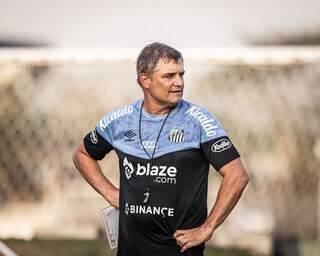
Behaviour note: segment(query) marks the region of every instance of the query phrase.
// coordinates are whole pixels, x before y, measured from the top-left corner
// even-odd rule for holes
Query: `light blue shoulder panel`
[[[142,103],[142,99],[131,104],[117,109],[107,114],[101,119],[97,125],[97,131],[115,148],[125,153],[142,158],[148,159],[149,157],[143,149],[142,143],[151,157],[154,149],[156,139],[166,115],[161,116],[150,115],[142,109],[141,130],[141,145],[139,134],[139,117]],[[156,148],[154,157],[158,157],[168,153],[200,147],[200,143],[219,137],[226,135],[219,122],[209,111],[204,108],[199,107],[187,101],[182,100],[169,115],[161,132],[159,140]]]
[[[200,141],[202,143],[215,139],[222,136],[227,136],[227,135],[222,126],[216,117],[210,112],[205,108],[194,105],[192,105],[185,113],[192,117],[194,123],[195,122],[196,122],[201,132],[201,136]]]

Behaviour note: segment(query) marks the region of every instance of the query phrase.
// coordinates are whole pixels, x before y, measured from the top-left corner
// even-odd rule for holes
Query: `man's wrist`
[[[215,229],[214,226],[215,228],[214,224],[211,223],[207,221],[205,221],[202,226],[205,230],[206,229],[212,233],[213,233]]]
[[[113,207],[118,208],[119,202],[118,203],[119,197],[119,189],[115,188],[117,187],[112,186],[107,193],[107,198],[106,198],[107,200]]]

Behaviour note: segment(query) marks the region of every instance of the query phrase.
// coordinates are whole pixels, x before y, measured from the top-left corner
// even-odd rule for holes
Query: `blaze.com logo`
[[[152,165],[148,162],[145,166],[139,163],[136,164],[136,167],[125,157],[123,161],[123,164],[125,172],[127,179],[131,179],[132,175],[141,176],[148,176],[150,175],[155,183],[172,184],[176,184],[176,182],[177,168],[173,166],[162,166]]]

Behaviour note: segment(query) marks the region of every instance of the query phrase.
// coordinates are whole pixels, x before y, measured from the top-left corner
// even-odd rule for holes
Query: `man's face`
[[[183,77],[184,73],[183,62],[181,59],[176,62],[170,60],[169,62],[166,60],[160,59],[154,69],[153,73],[149,77],[146,82],[144,87],[147,89],[147,93],[155,100],[161,104],[166,105],[174,105],[182,99],[184,86],[184,81]]]

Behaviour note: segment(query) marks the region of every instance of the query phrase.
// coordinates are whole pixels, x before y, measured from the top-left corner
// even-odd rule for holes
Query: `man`
[[[131,256],[190,255],[194,256],[203,255],[204,243],[211,238],[214,231],[225,219],[236,204],[249,180],[248,176],[241,162],[239,154],[216,118],[207,110],[182,99],[184,86],[184,72],[182,55],[175,49],[162,43],[152,43],[142,50],[137,61],[137,80],[144,94],[144,99],[112,111],[103,117],[92,132],[87,135],[74,153],[74,163],[84,177],[109,203],[120,210],[118,249],[117,256]],[[112,150],[116,151],[119,159],[120,173],[120,189],[116,188],[103,174],[97,162]],[[207,188],[209,164],[213,165],[223,178],[214,207],[207,217]]]

